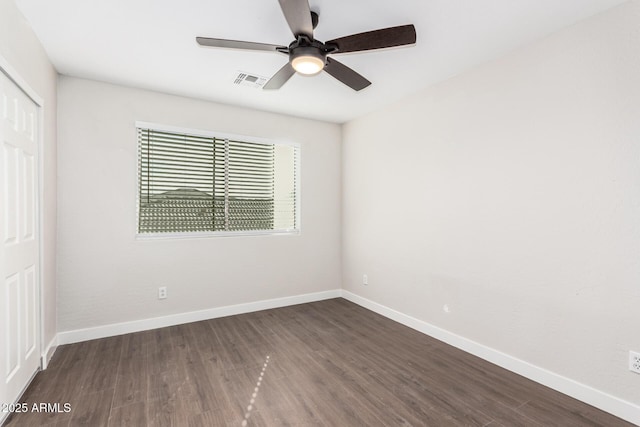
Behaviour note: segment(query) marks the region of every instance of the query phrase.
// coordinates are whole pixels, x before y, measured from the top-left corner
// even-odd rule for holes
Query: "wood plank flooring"
[[[426,336],[342,299],[330,300],[176,326],[58,347],[48,369],[38,374],[22,399],[25,403],[71,403],[71,413],[32,412],[12,415],[7,426],[243,426],[528,426],[631,426],[622,420]]]

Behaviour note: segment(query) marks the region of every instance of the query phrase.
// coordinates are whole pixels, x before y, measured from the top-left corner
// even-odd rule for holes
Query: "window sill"
[[[294,230],[266,230],[244,231],[231,231],[209,232],[179,233],[136,233],[135,239],[143,241],[152,240],[194,239],[212,238],[229,237],[248,237],[271,236],[297,236],[301,234],[299,229]]]

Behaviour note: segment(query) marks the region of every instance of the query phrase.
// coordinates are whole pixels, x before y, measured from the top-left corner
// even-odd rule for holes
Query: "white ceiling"
[[[277,0],[92,0],[14,0],[37,34],[57,70],[64,74],[292,115],[336,122],[345,122],[512,50],[620,3],[625,0],[310,0],[310,7],[321,16],[314,37],[323,41],[358,32],[411,23],[417,28],[416,46],[341,55],[336,58],[369,79],[374,84],[357,93],[325,73],[312,77],[295,76],[279,91],[265,91],[232,83],[239,71],[269,77],[285,64],[287,56],[274,53],[207,48],[196,45],[195,36],[243,40],[288,45],[293,39]]]

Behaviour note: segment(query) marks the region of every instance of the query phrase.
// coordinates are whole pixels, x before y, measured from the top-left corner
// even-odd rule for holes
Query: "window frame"
[[[200,129],[188,128],[142,121],[136,121],[134,125],[136,150],[136,182],[135,186],[136,192],[135,240],[195,239],[224,237],[279,236],[300,236],[302,227],[301,220],[301,145],[296,142],[269,139],[260,137],[226,133]],[[155,131],[194,135],[198,136],[239,141],[258,144],[291,146],[295,148],[295,220],[296,228],[288,229],[266,230],[215,231],[197,232],[139,233],[140,205],[140,193],[139,189],[140,183],[141,166],[138,155],[139,145],[137,134],[138,128],[150,129]]]

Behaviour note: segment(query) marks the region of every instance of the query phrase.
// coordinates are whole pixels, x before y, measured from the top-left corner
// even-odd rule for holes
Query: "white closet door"
[[[38,276],[39,241],[37,230],[37,202],[38,164],[37,160],[38,106],[18,88],[5,74],[0,71],[0,403],[14,403],[39,367],[40,357],[39,330],[39,297]],[[0,420],[7,414],[0,413]]]

